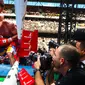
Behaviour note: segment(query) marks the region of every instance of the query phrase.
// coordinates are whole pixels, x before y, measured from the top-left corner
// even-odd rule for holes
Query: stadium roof
[[[67,2],[68,1],[68,3],[73,3],[78,4],[85,4],[85,0],[66,0],[62,0],[63,2]],[[53,3],[51,2],[56,3],[60,3],[61,1],[61,0],[27,0],[30,1],[34,2],[32,1],[41,2],[50,2]],[[72,2],[72,1],[73,1],[74,2]]]

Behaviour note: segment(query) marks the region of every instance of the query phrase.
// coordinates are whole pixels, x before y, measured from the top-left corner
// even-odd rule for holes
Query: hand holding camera
[[[39,55],[37,58],[37,61],[34,62],[34,68],[39,70],[41,66],[40,57]]]
[[[35,67],[39,69],[40,67],[40,70],[45,71],[51,68],[51,64],[52,58],[50,54],[49,53],[45,53],[42,55],[37,55],[37,53],[31,52],[29,56],[29,57],[34,64],[35,62]]]

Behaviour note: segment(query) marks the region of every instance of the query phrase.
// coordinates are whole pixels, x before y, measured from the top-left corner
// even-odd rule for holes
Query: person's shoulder
[[[80,71],[76,73],[76,71],[74,72],[70,72],[68,73],[64,76],[58,81],[56,82],[57,84],[55,85],[85,85],[85,72],[82,70],[78,70]],[[83,72],[80,72],[81,71]],[[74,73],[75,73],[75,74],[74,75]]]
[[[76,77],[81,78],[79,76],[83,77],[84,76],[85,78],[85,70],[79,67],[78,68],[72,69],[67,73],[67,76],[71,76],[71,75],[76,78]]]

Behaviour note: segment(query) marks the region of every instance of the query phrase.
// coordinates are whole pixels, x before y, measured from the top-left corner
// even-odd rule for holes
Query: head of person
[[[76,43],[76,47],[78,50],[81,56],[81,58],[85,56],[85,41],[77,41]]]
[[[2,0],[0,0],[0,13],[3,11],[4,7],[4,1]]]
[[[58,69],[68,66],[69,68],[76,67],[79,62],[80,56],[80,55],[78,51],[74,46],[70,45],[62,45],[58,47],[55,52],[55,56],[53,58],[53,62],[55,67]]]

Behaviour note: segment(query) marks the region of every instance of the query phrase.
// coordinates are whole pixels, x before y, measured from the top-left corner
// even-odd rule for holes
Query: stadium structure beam
[[[70,40],[71,39],[71,32],[73,28],[73,18],[74,6],[75,2],[72,0],[68,0],[73,2],[71,3],[72,5],[69,4],[67,0],[67,3],[64,3],[63,0],[61,0],[60,7],[61,8],[60,11],[59,22],[58,35],[58,43],[60,44],[62,36],[61,37],[62,29],[64,29],[64,33],[63,40],[64,38],[64,43],[67,43],[69,39]],[[70,39],[68,38],[68,34],[69,36],[70,35]],[[69,7],[71,9],[69,12]],[[70,28],[70,30],[68,29]],[[76,15],[76,14],[75,13],[75,15]],[[65,19],[65,20],[64,21],[64,19]],[[70,27],[69,26],[70,24]],[[69,33],[70,33],[70,34],[69,34]]]

